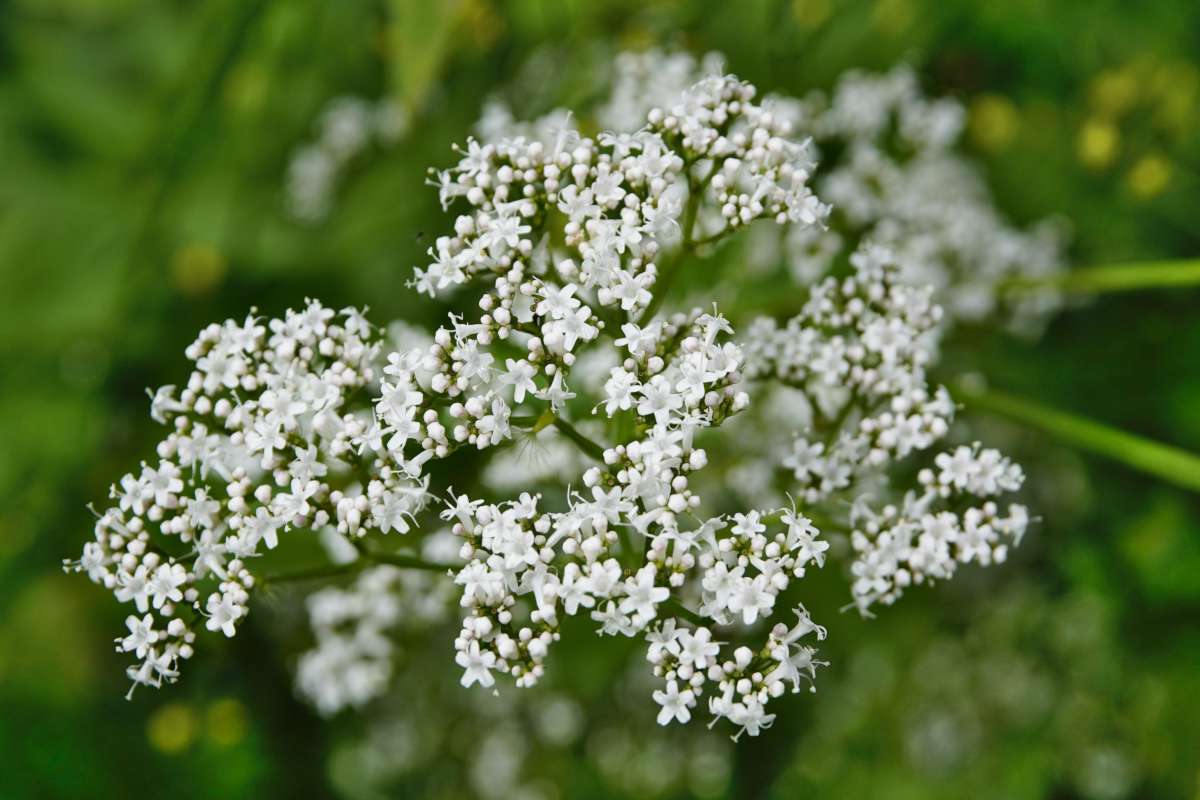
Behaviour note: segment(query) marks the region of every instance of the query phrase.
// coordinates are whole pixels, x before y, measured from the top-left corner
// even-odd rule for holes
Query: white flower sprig
[[[1053,288],[1006,294],[1004,284],[1014,280],[1038,280],[1063,271],[1064,225],[1048,219],[1025,231],[1008,224],[996,208],[976,168],[955,150],[963,135],[966,112],[956,99],[926,97],[912,68],[901,64],[885,73],[846,72],[830,93],[813,91],[800,98],[773,94],[762,101],[771,114],[789,121],[796,136],[812,138],[810,186],[835,209],[826,226],[800,225],[757,229],[747,249],[749,271],[758,274],[782,264],[795,282],[803,287],[821,278],[866,240],[889,248],[906,283],[931,286],[950,319],[976,323],[998,316],[1019,332],[1037,331],[1064,300]],[[713,52],[699,59],[685,51],[621,52],[614,61],[609,95],[593,112],[598,126],[624,129],[636,126],[648,111],[699,80],[724,72],[724,57]],[[527,128],[493,104],[487,117],[489,132]],[[565,117],[565,112],[555,111],[533,128]]]
[[[356,311],[333,312],[315,303],[280,319],[209,326],[188,352],[196,368],[182,393],[169,386],[156,393],[151,414],[175,428],[159,447],[160,464],[124,478],[76,568],[139,609],[119,647],[142,661],[129,672],[137,685],[172,681],[179,660],[191,656],[195,625],[234,635],[258,580],[246,564],[301,529],[331,531],[353,545],[349,560],[330,575],[360,574],[353,587],[316,593],[309,604],[318,647],[300,662],[300,687],[325,713],[360,704],[384,691],[393,652],[385,634],[426,607],[389,598],[430,591],[401,577],[404,566],[452,574],[464,620],[453,646],[464,686],[494,687],[500,674],[527,688],[541,681],[565,617],[587,615],[604,635],[642,636],[660,687],[652,692],[660,723],[687,722],[698,705],[753,736],[772,725],[771,699],[812,685],[821,664],[812,643],[826,636],[794,594],[809,568],[824,566],[831,544],[813,520],[839,522],[824,504],[853,500],[855,599],[861,609],[893,600],[908,583],[950,576],[956,561],[995,562],[1024,530],[1023,510],[1000,519],[991,500],[971,511],[963,501],[1017,488],[1021,474],[992,451],[970,449],[920,475],[921,497],[870,513],[863,487],[879,488],[893,466],[946,436],[954,408],[946,391],[926,381],[940,310],[927,289],[903,286],[890,253],[867,241],[851,257],[853,274],[816,285],[800,313],[785,323],[755,322],[744,345],[716,307],[659,313],[673,279],[712,247],[757,220],[820,231],[830,211],[809,189],[814,159],[786,116],[755,102],[753,87],[731,76],[711,74],[647,111],[640,127],[585,137],[566,126],[465,145],[455,166],[435,176],[442,204],[465,206],[412,280],[419,292],[475,291],[478,317],[452,315],[428,342],[382,354],[381,338]],[[750,397],[780,383],[808,396],[822,418],[822,429],[794,428],[787,467],[798,502],[737,508],[715,488],[710,452],[729,455],[718,428],[753,409]],[[488,456],[511,443],[548,435],[579,453],[558,463],[583,470],[519,481],[507,474],[508,499],[449,492],[439,516],[459,542],[459,563],[428,561],[377,544],[393,532],[418,546],[424,508],[435,503],[428,466],[466,447]],[[555,491],[538,493],[531,484],[549,478]]]

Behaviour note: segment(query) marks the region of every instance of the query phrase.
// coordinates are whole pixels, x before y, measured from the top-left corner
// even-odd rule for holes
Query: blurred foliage
[[[109,482],[149,453],[156,436],[143,389],[181,379],[181,351],[203,324],[258,308],[274,314],[310,295],[333,305],[368,302],[376,319],[432,320],[445,309],[415,301],[403,284],[444,221],[424,170],[447,163],[489,95],[499,91],[525,115],[594,96],[595,74],[619,48],[658,45],[724,51],[733,70],[768,90],[796,93],[830,85],[843,70],[912,61],[933,93],[959,96],[970,110],[969,139],[1007,212],[1020,221],[1060,212],[1072,222],[1078,265],[1196,255],[1200,247],[1200,9],[1193,0],[1071,3],[1025,0],[997,4],[912,0],[665,2],[345,0],[339,3],[245,1],[4,0],[0,11],[0,349],[0,797],[314,797],[330,795],[356,763],[334,740],[354,722],[323,723],[292,697],[288,661],[267,635],[271,614],[255,615],[237,642],[212,644],[178,688],[121,699],[127,688],[109,639],[123,615],[92,586],[58,572],[58,560],[77,551],[91,523],[85,504],[103,499]],[[692,785],[654,782],[678,766],[672,755],[621,734],[591,739],[591,759],[568,748],[548,753],[542,772],[568,796],[686,792],[792,797],[808,790],[839,797],[1200,797],[1200,500],[1110,464],[1056,450],[1037,434],[1011,430],[1044,521],[1013,564],[980,581],[923,591],[871,623],[835,617],[819,696],[789,701],[775,731],[734,747],[730,773],[702,752],[693,757]],[[1063,314],[1036,343],[972,331],[947,369],[981,371],[997,385],[1195,451],[1200,450],[1200,296],[1194,290],[1109,296]],[[289,158],[331,96],[391,97],[414,116],[408,137],[354,165],[326,222],[301,226],[287,215],[281,189]],[[597,705],[614,659],[584,649],[571,662]],[[831,580],[813,602],[836,610],[845,587]],[[456,682],[433,658],[424,678],[444,691]],[[438,788],[428,783],[399,786],[397,797]]]

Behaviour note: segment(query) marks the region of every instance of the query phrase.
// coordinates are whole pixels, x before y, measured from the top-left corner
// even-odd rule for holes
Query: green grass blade
[[[1074,294],[1092,294],[1200,286],[1200,259],[1136,262],[1118,264],[1068,271],[1050,276],[1017,278],[1005,285],[1008,289],[1014,291],[1031,291],[1039,289],[1051,288]]]
[[[1066,444],[1116,461],[1186,489],[1200,491],[1200,456],[1178,448],[1158,442],[1091,420],[1045,406],[1037,402],[1000,392],[972,387],[963,382],[957,388],[957,393],[968,407],[1000,415],[1047,433]]]

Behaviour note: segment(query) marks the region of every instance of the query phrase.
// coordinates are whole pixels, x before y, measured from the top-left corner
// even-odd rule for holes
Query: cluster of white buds
[[[256,556],[279,545],[281,532],[337,524],[363,536],[367,530],[407,529],[406,521],[427,502],[422,482],[400,479],[389,464],[371,461],[357,442],[372,418],[370,405],[359,397],[376,379],[379,338],[356,309],[337,313],[311,300],[305,308],[265,322],[252,314],[243,321],[209,325],[186,352],[195,367],[183,389],[165,385],[152,396],[151,416],[173,430],[157,446],[158,462],[123,477],[111,492],[116,504],[97,517],[94,540],[85,545],[81,560],[65,564],[111,590],[119,601],[133,603],[142,618],[130,618],[131,636],[119,641],[122,648],[142,661],[129,670],[134,683],[157,685],[177,678],[177,661],[191,656],[194,623],[232,637],[246,613],[255,578],[245,565]],[[357,513],[355,497],[365,497],[364,514]]]
[[[325,218],[331,210],[338,182],[341,175],[360,153],[375,144],[388,146],[405,135],[410,125],[408,114],[395,102],[389,99],[374,101],[352,96],[341,96],[330,100],[320,114],[316,139],[296,148],[288,165],[286,180],[286,197],[289,212],[297,219],[306,222],[316,222]]]
[[[986,187],[970,164],[953,150],[962,137],[966,113],[958,101],[926,98],[911,67],[901,65],[884,74],[849,72],[840,79],[830,98],[817,91],[799,99],[772,94],[762,105],[777,117],[791,121],[795,134],[812,137],[814,158],[820,161],[810,182],[818,195],[836,209],[827,227],[801,225],[778,230],[758,229],[748,252],[752,270],[772,269],[782,261],[797,283],[805,285],[830,272],[842,254],[853,252],[864,239],[891,248],[906,283],[933,286],[938,300],[953,320],[980,321],[1003,307],[1011,324],[1019,330],[1036,330],[1063,301],[1051,288],[1006,296],[1000,289],[1006,281],[1043,278],[1066,269],[1062,257],[1064,235],[1061,224],[1042,222],[1026,233],[1008,224],[994,207]],[[596,109],[598,124],[622,126],[661,102],[661,93],[723,72],[723,58],[713,53],[699,60],[687,53],[652,51],[622,54],[615,60],[610,97]]]
[[[1029,524],[1028,512],[1023,505],[1010,504],[1003,516],[994,500],[971,506],[972,501],[1019,489],[1024,478],[1021,468],[993,449],[981,449],[977,443],[939,454],[935,460],[936,468],[923,469],[918,476],[922,491],[907,493],[900,502],[874,510],[865,497],[854,506],[850,516],[855,559],[851,566],[855,604],[864,612],[876,601],[891,605],[909,585],[952,577],[958,564],[975,563],[986,565],[1005,561],[1009,545],[1018,545]]]
[[[945,436],[953,408],[947,393],[926,382],[939,314],[928,289],[903,287],[887,252],[865,243],[852,256],[854,275],[814,286],[801,312],[783,326],[756,322],[745,345],[716,307],[659,314],[673,277],[694,258],[756,220],[819,231],[830,211],[808,188],[815,164],[785,115],[754,102],[754,88],[732,76],[710,75],[645,112],[637,126],[585,138],[568,127],[467,144],[456,166],[436,176],[442,203],[466,205],[412,282],[424,294],[467,287],[478,292],[478,318],[452,315],[430,340],[380,357],[378,338],[355,311],[338,316],[316,304],[276,321],[212,326],[188,352],[198,368],[178,399],[170,386],[154,397],[154,415],[176,428],[160,448],[163,465],[128,478],[79,566],[127,601],[158,608],[158,572],[186,559],[162,555],[173,538],[190,546],[177,591],[212,630],[233,634],[255,582],[242,563],[278,542],[280,531],[304,527],[346,536],[361,559],[343,572],[363,572],[354,587],[316,595],[310,605],[318,647],[301,663],[301,689],[328,712],[381,693],[390,673],[386,632],[421,614],[388,597],[415,590],[392,569],[368,569],[372,561],[452,573],[464,619],[454,647],[464,686],[493,687],[500,673],[524,688],[539,683],[564,619],[585,612],[603,635],[643,636],[660,688],[653,691],[661,723],[688,721],[698,703],[752,736],[773,724],[769,700],[812,683],[819,664],[812,642],[826,636],[791,591],[812,566],[823,567],[830,547],[822,502],[863,497],[865,484],[879,485],[893,464]],[[416,547],[429,540],[417,516],[430,500],[430,464],[466,447],[505,460],[505,445],[545,439],[579,450],[559,463],[576,471],[507,482],[516,500],[451,493],[441,516],[459,542],[460,568],[426,562],[369,545],[394,530]],[[743,504],[717,489],[739,448],[714,430],[751,412],[751,392],[767,394],[782,383],[805,396],[819,426],[799,432],[788,465],[796,501]],[[923,485],[931,503],[1015,488],[1019,473],[987,451],[971,451],[975,466],[943,465]],[[985,557],[977,545],[1016,528],[984,507],[982,518],[965,514],[953,552],[981,562],[999,559],[999,544]],[[129,643],[152,663],[166,653],[158,630],[136,628]],[[899,555],[913,580],[948,575],[945,565],[919,572],[907,550]],[[860,560],[868,559],[890,517],[861,535]],[[903,579],[898,565],[869,599],[889,599]],[[176,610],[166,589],[163,615]]]
[[[854,275],[841,280],[831,277],[814,287],[802,311],[781,327],[767,317],[750,325],[747,346],[751,377],[773,379],[800,392],[812,412],[811,426],[797,435],[782,462],[796,480],[792,487],[809,504],[819,503],[891,463],[930,446],[947,434],[955,408],[945,388],[929,386],[924,368],[933,357],[933,338],[942,310],[930,301],[930,287],[914,288],[898,283],[889,252],[869,245],[851,256]]]
[[[1014,279],[1038,279],[1062,271],[1063,235],[1058,224],[1045,221],[1026,233],[1006,223],[991,202],[985,185],[970,164],[953,152],[964,128],[965,112],[957,100],[925,98],[913,70],[902,65],[882,75],[848,72],[839,82],[828,105],[818,98],[803,113],[814,117],[813,136],[821,149],[840,149],[844,156],[816,181],[823,197],[839,208],[847,232],[864,235],[892,250],[905,281],[933,287],[952,318],[975,322],[994,313],[1001,304],[1007,304],[1013,326],[1035,330],[1063,301],[1053,289],[1003,296],[998,287]]]

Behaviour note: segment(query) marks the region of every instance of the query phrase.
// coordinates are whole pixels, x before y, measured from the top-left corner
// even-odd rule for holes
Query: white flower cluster
[[[157,446],[158,462],[123,477],[111,492],[116,504],[97,517],[94,540],[85,545],[81,560],[66,565],[111,590],[120,602],[132,602],[141,616],[128,619],[131,635],[119,641],[119,650],[133,653],[142,662],[129,669],[135,685],[174,681],[178,661],[192,656],[195,623],[232,637],[248,610],[249,594],[256,582],[246,562],[279,544],[281,533],[296,528],[321,528],[331,523],[353,533],[366,524],[382,532],[408,528],[407,521],[426,502],[421,485],[403,479],[386,464],[374,463],[360,442],[372,419],[369,407],[355,398],[375,380],[379,342],[358,310],[336,312],[312,301],[302,310],[266,322],[254,316],[207,327],[186,351],[195,368],[183,389],[165,385],[152,396],[151,416],[173,429]],[[354,474],[372,475],[364,491]]]
[[[845,279],[828,278],[814,288],[803,310],[781,327],[768,317],[751,324],[746,345],[753,378],[772,378],[805,394],[817,415],[811,430],[800,432],[782,463],[794,476],[794,489],[807,504],[818,504],[891,463],[930,446],[947,434],[955,409],[946,389],[929,387],[924,369],[933,356],[932,338],[942,310],[931,302],[929,287],[916,288],[897,283],[895,267],[888,252],[870,245],[850,257],[856,273]]]
[[[1005,280],[1045,277],[1063,270],[1061,225],[1044,221],[1026,233],[1007,224],[992,204],[986,187],[969,163],[953,151],[963,132],[965,113],[957,100],[925,98],[913,70],[903,65],[883,74],[849,72],[838,82],[831,99],[814,92],[801,100],[780,96],[766,97],[764,107],[791,121],[797,134],[811,137],[820,163],[811,183],[818,195],[836,209],[827,227],[797,226],[778,231],[760,228],[748,251],[753,268],[770,268],[782,261],[796,281],[804,286],[830,271],[841,254],[853,252],[866,239],[892,249],[906,283],[933,286],[939,301],[954,320],[979,321],[1004,307],[1016,329],[1036,329],[1063,301],[1053,290],[1024,291],[1017,297],[1001,293]],[[623,54],[616,59],[610,99],[595,114],[600,125],[620,125],[655,106],[660,88],[687,84],[722,71],[722,58],[712,53],[699,61],[689,54],[654,51]]]
[[[596,293],[601,306],[619,304],[623,312],[637,313],[649,305],[661,246],[691,234],[696,215],[707,209],[715,219],[704,235],[714,236],[762,217],[813,224],[827,212],[807,187],[809,162],[803,145],[789,139],[790,125],[752,102],[754,87],[731,78],[714,76],[701,81],[675,98],[674,105],[649,109],[646,126],[632,133],[606,133],[595,139],[582,137],[565,123],[551,142],[519,136],[482,144],[472,139],[455,168],[439,173],[436,181],[444,208],[457,198],[466,198],[473,212],[456,217],[453,236],[441,236],[430,250],[433,263],[417,272],[415,287],[429,295],[487,273],[504,277],[508,285],[496,289],[498,319],[501,336],[514,321],[529,322],[532,297],[537,315],[553,312],[561,316],[560,334],[590,340],[590,323],[569,285],[553,298],[544,297],[546,281],[571,283]],[[565,253],[548,265],[547,246],[561,246]],[[528,273],[530,286],[521,286]]]
[[[695,435],[745,407],[748,397],[735,389],[742,355],[737,347],[717,340],[729,328],[720,317],[696,312],[641,329],[628,322],[618,343],[630,353],[624,365],[613,368],[601,406],[608,417],[631,411],[640,436],[599,453],[602,462],[582,475],[590,496],[573,495],[566,512],[541,512],[540,498],[526,494],[514,502],[492,506],[461,497],[442,515],[466,541],[461,555],[470,561],[456,579],[463,588],[462,606],[470,610],[457,643],[464,684],[493,685],[492,670],[513,674],[519,686],[533,685],[543,674],[546,653],[557,637],[560,618],[587,610],[605,634],[647,635],[652,661],[665,678],[672,717],[686,722],[706,680],[717,682],[722,696],[710,702],[711,711],[753,731],[770,722],[762,707],[802,673],[814,669],[812,649],[795,643],[807,631],[778,629],[760,653],[740,647],[723,662],[711,628],[677,629],[677,619],[698,620],[679,600],[699,601],[699,618],[712,624],[749,626],[770,615],[779,594],[812,563],[823,565],[826,544],[804,516],[787,509],[702,519],[695,516],[701,499],[689,490],[689,474],[706,466],[706,452],[694,445]],[[526,622],[515,615],[523,598],[533,599]],[[687,681],[684,695],[678,692],[678,680]]]
[[[177,606],[232,636],[256,580],[244,565],[291,528],[331,529],[351,541],[358,558],[338,574],[360,574],[354,586],[315,594],[309,605],[318,647],[301,662],[300,689],[326,711],[361,703],[381,692],[391,673],[388,632],[424,616],[423,605],[395,597],[429,589],[409,584],[392,566],[453,573],[464,621],[454,644],[463,686],[494,686],[498,672],[524,687],[539,683],[564,619],[586,613],[602,634],[645,637],[661,723],[686,722],[703,699],[712,715],[753,736],[773,723],[769,700],[813,682],[819,662],[811,643],[826,635],[793,596],[809,567],[823,567],[830,545],[810,508],[835,499],[861,500],[868,482],[878,486],[894,463],[944,437],[954,408],[947,394],[926,381],[939,314],[928,289],[902,286],[887,252],[866,243],[853,254],[854,275],[814,286],[800,314],[783,326],[756,322],[743,346],[717,308],[659,314],[673,277],[710,246],[757,219],[819,231],[830,211],[808,188],[814,164],[786,117],[754,102],[754,88],[731,76],[710,74],[647,111],[637,125],[587,138],[568,127],[535,126],[512,138],[468,142],[456,166],[436,176],[442,204],[466,206],[412,282],[425,295],[468,286],[478,291],[478,318],[453,315],[431,340],[381,356],[379,339],[356,311],[335,314],[315,303],[275,321],[209,326],[187,353],[197,366],[182,394],[167,386],[154,397],[153,415],[175,428],[159,448],[160,465],[124,479],[78,567],[144,612],[152,605],[167,624],[132,622],[127,646],[145,660],[132,674],[142,684],[173,678],[175,661],[191,652],[190,621],[175,616]],[[901,549],[897,527],[923,523],[926,509],[1016,488],[1020,473],[989,451],[969,450],[973,465],[944,465],[920,479],[928,503],[877,515],[854,538],[859,563],[873,564],[859,607],[894,598],[903,583],[948,576],[953,567],[925,553],[919,536]],[[799,431],[788,465],[799,503],[733,504],[709,458],[740,454],[714,430],[750,409],[751,395],[781,382],[809,395],[822,428]],[[468,447],[481,459],[547,436],[580,452],[555,462],[576,472],[507,480],[512,500],[451,492],[440,516],[460,543],[461,568],[428,562],[371,545],[393,530],[418,549],[429,540],[416,516],[430,503],[431,463]],[[999,536],[1019,537],[1017,512],[1001,521],[988,504],[938,540],[955,559],[988,562],[1003,558]],[[555,491],[538,493],[531,484],[549,478]]]
[[[1062,303],[1055,291],[1024,292],[1018,297],[1001,295],[997,289],[1007,280],[1044,277],[1063,270],[1061,226],[1046,221],[1025,232],[1006,224],[992,204],[985,186],[973,168],[952,150],[961,137],[966,114],[956,100],[924,98],[913,70],[902,65],[881,76],[851,72],[840,80],[829,105],[816,114],[812,134],[822,149],[842,149],[843,156],[817,184],[823,196],[842,212],[847,232],[867,237],[893,250],[904,281],[933,287],[952,318],[975,322],[995,312],[1002,302],[1010,304],[1016,326],[1035,327]]]
[[[402,569],[387,563],[364,570],[349,588],[330,586],[307,597],[307,608],[316,646],[301,657],[297,666],[296,688],[323,714],[331,714],[348,707],[360,707],[386,691],[393,674],[395,649],[392,637],[397,630],[421,629],[443,620],[453,584],[431,573]]]
[[[855,579],[852,589],[857,606],[865,612],[873,602],[893,603],[909,585],[952,577],[958,564],[975,562],[984,565],[1005,561],[1009,544],[1019,544],[1030,521],[1025,506],[1010,504],[1004,517],[993,500],[972,507],[972,500],[1018,490],[1024,478],[1021,468],[993,449],[983,449],[977,444],[938,454],[935,460],[936,469],[923,469],[918,476],[922,491],[907,493],[899,504],[889,504],[875,511],[864,497],[851,511],[852,545],[856,555],[850,569]]]
[[[306,222],[317,222],[329,215],[339,179],[350,163],[363,151],[374,144],[390,145],[405,135],[410,125],[407,113],[391,99],[375,102],[352,96],[341,96],[330,100],[320,114],[316,140],[297,147],[288,164],[285,187],[288,210],[296,219]]]

